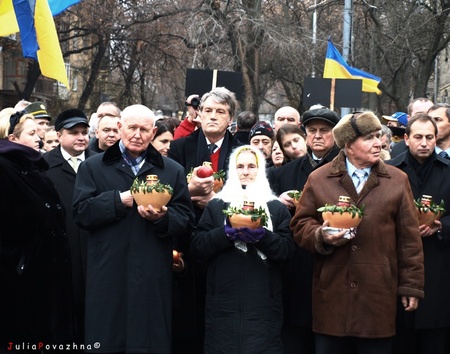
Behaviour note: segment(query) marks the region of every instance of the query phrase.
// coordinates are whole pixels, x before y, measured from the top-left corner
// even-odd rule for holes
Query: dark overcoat
[[[289,228],[290,215],[286,207],[276,200],[268,203],[273,225],[273,231],[266,230],[262,239],[254,245],[247,244],[248,251],[245,253],[235,247],[233,242],[227,238],[224,229],[225,216],[222,211],[227,208],[227,203],[219,199],[212,199],[208,204],[193,236],[191,247],[192,253],[197,257],[207,259],[207,294],[205,312],[206,337],[205,342],[205,353],[283,353],[281,341],[281,331],[283,311],[282,305],[281,262],[286,260],[295,247]],[[264,261],[257,253],[257,249],[268,258]]]
[[[434,202],[439,203],[443,199],[447,210],[440,219],[442,226],[442,235],[435,234],[429,237],[422,238],[423,245],[425,272],[425,298],[421,300],[418,309],[411,313],[405,313],[408,322],[412,321],[414,329],[428,329],[450,327],[450,205],[450,161],[434,154],[431,169],[423,181],[419,181],[410,161],[412,157],[408,151],[387,162],[387,163],[399,168],[408,175],[414,197],[417,201],[423,195],[431,195]]]
[[[298,247],[292,255],[291,259],[283,266],[283,293],[285,308],[285,322],[287,325],[300,326],[311,328],[312,324],[312,311],[311,313],[312,293],[313,253]],[[305,184],[310,173],[319,167],[331,161],[336,157],[340,150],[335,144],[331,149],[317,166],[313,167],[310,153],[298,159],[296,159],[276,169],[271,169],[268,177],[272,190],[278,195],[289,190],[303,190]],[[296,210],[292,210],[292,215]]]
[[[145,160],[136,177],[122,157],[118,142],[104,153],[93,156],[80,165],[75,183],[73,209],[75,221],[83,228],[89,230],[88,241],[88,258],[86,290],[86,328],[85,337],[87,343],[101,342],[100,352],[126,351],[135,353],[144,352],[171,353],[172,267],[172,251],[175,237],[187,237],[194,220],[193,208],[189,195],[183,168],[172,160],[162,156],[150,145]],[[124,206],[120,198],[120,193],[129,190],[135,178],[143,181],[150,174],[156,174],[162,183],[171,185],[173,189],[173,196],[167,205],[168,211],[164,218],[155,223],[142,218],[138,213],[135,204],[131,209]]]
[[[200,353],[203,342],[203,336],[204,326],[203,315],[205,292],[205,271],[203,263],[193,258],[190,253],[189,248],[189,237],[188,242],[178,244],[176,247],[184,252],[187,269],[183,277],[176,280],[179,286],[180,300],[179,308],[175,312],[176,319],[174,332],[176,336],[175,340],[181,342],[180,339],[188,342],[192,341],[196,342],[189,348],[182,348],[176,352],[185,353]],[[192,170],[191,169],[202,165],[204,161],[211,161],[210,155],[208,149],[205,136],[202,129],[198,129],[186,137],[174,140],[171,144],[168,156],[181,164],[184,168],[185,176]],[[228,167],[229,156],[234,149],[242,144],[227,130],[219,152],[218,170],[227,171]],[[202,214],[204,209],[194,204],[195,218],[197,224]]]
[[[69,247],[65,236],[64,211],[57,193],[52,183],[45,174],[44,170],[48,167],[40,153],[28,147],[5,140],[0,140],[0,275],[1,291],[0,312],[0,347],[6,350],[8,341],[16,344],[41,342],[56,344],[73,340],[72,324],[73,320],[73,311]]]
[[[83,306],[84,302],[85,292],[86,253],[86,243],[87,235],[86,231],[80,229],[73,220],[72,209],[73,191],[75,183],[76,173],[67,160],[65,160],[61,153],[61,145],[48,152],[44,153],[43,157],[49,165],[47,172],[47,176],[51,179],[60,197],[63,205],[66,211],[66,233],[69,243],[71,255],[72,274],[74,293],[74,299],[79,306]],[[85,150],[85,157],[87,159],[96,153],[90,150]]]
[[[367,181],[359,196],[346,169],[346,156],[342,150],[333,161],[311,173],[305,186],[300,200],[300,204],[291,222],[294,237],[299,245],[315,253],[313,279],[313,332],[336,336],[353,336],[367,338],[381,338],[395,336],[395,328],[397,296],[423,297],[424,274],[422,244],[418,229],[418,220],[411,190],[407,176],[398,169],[384,164],[381,160],[373,166]],[[350,196],[352,205],[365,206],[365,214],[358,228],[356,237],[339,247],[328,246],[324,245],[321,232],[323,220],[317,209],[327,204],[335,205],[340,196]]]

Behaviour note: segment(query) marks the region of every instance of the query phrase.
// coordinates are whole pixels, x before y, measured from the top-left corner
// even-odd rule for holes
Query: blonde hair
[[[9,107],[0,111],[0,139],[7,139],[9,135],[9,132],[11,125],[10,119],[12,115],[16,113],[15,108]],[[34,116],[31,114],[23,114],[20,118],[18,123],[14,127],[12,134],[18,138],[19,138],[23,130],[23,123],[28,119],[34,119]]]
[[[244,145],[236,148],[230,156],[229,161],[229,166],[226,181],[221,191],[215,197],[228,203],[233,207],[242,207],[244,201],[250,201],[254,202],[255,209],[260,207],[264,208],[269,216],[267,229],[272,230],[272,225],[270,215],[267,204],[270,200],[275,200],[276,198],[270,187],[268,180],[266,176],[265,159],[262,153],[257,149],[250,145]],[[254,182],[243,188],[239,179],[236,166],[239,155],[245,152],[250,152],[255,155],[258,169],[258,171]]]

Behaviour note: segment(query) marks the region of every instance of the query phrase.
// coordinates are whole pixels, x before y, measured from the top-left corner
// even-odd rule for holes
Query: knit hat
[[[69,109],[59,114],[55,122],[55,131],[59,131],[64,128],[65,129],[69,129],[73,127],[78,124],[83,124],[89,127],[88,120],[86,115],[83,111],[76,109]]]
[[[334,126],[339,122],[340,118],[340,116],[335,112],[329,109],[325,108],[321,108],[317,109],[312,109],[305,112],[304,113],[301,119],[302,126],[306,126],[310,121],[315,120],[321,120],[326,122]]]
[[[363,112],[357,112],[345,115],[333,129],[332,132],[336,143],[339,148],[343,148],[346,144],[355,141],[358,137],[363,136],[381,130],[381,124],[379,120],[373,112],[369,111],[365,111]]]
[[[263,121],[264,122],[259,122],[254,125],[251,129],[249,133],[249,140],[251,140],[254,136],[259,135],[264,135],[268,137],[273,140],[274,136],[274,132],[272,127],[268,123]]]

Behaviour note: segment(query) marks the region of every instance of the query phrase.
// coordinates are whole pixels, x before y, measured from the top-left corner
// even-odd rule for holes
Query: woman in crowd
[[[164,156],[167,156],[170,148],[170,144],[174,138],[174,132],[173,128],[164,122],[164,120],[158,120],[154,125],[158,128],[151,143],[152,143],[153,147]]]
[[[43,144],[43,148],[46,152],[50,151],[59,145],[59,141],[57,135],[57,133],[54,127],[55,126],[52,126],[47,129],[44,135]]]
[[[285,124],[278,129],[276,139],[285,157],[285,162],[291,161],[301,157],[305,155],[307,151],[306,142],[306,138],[304,133],[299,126],[291,124]]]
[[[2,223],[0,231],[0,281],[2,285],[2,300],[0,304],[0,348],[7,348],[10,342],[15,344],[28,343],[36,344],[40,342],[47,344],[70,343],[72,339],[71,316],[72,312],[71,297],[70,264],[67,241],[65,237],[64,213],[58,194],[44,172],[47,166],[39,150],[39,138],[36,132],[37,128],[32,115],[17,112],[12,108],[6,108],[0,112],[0,212]],[[18,348],[12,347],[13,352]]]
[[[265,159],[259,150],[247,144],[236,148],[230,157],[228,178],[222,190],[207,205],[192,239],[191,250],[194,255],[208,261],[205,319],[206,332],[204,349],[206,353],[254,353],[263,351],[267,353],[282,353],[281,330],[283,314],[280,266],[295,248],[289,228],[290,215],[286,207],[279,202],[270,190],[265,171]],[[266,225],[253,229],[232,227],[227,216],[222,212],[229,207],[241,208],[245,201],[253,201],[255,209],[262,208],[268,217]]]
[[[275,141],[273,145],[272,150],[271,156],[273,164],[274,167],[277,168],[283,165],[285,159],[283,151],[281,150],[279,145],[277,141]]]

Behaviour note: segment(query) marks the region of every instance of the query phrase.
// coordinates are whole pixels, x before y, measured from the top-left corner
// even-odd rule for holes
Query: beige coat
[[[401,171],[385,164],[381,161],[373,167],[359,198],[351,178],[346,171],[345,156],[342,150],[339,155],[330,163],[314,171],[309,177],[300,200],[300,204],[291,222],[291,227],[297,244],[315,254],[313,281],[313,330],[319,333],[337,336],[351,336],[371,338],[389,337],[395,335],[395,325],[397,296],[406,296],[423,297],[424,274],[422,244],[419,233],[417,216],[410,187],[407,176]],[[338,196],[351,196],[351,202],[359,206],[365,204],[365,215],[358,228],[356,237],[340,247],[324,247],[321,234],[322,217],[316,210],[326,204],[335,204],[338,200]]]

